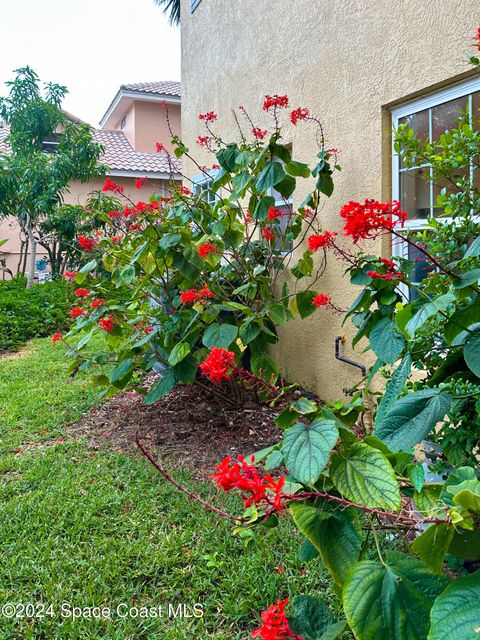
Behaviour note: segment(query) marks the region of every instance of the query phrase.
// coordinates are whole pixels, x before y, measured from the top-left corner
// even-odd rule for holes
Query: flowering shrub
[[[88,262],[75,274],[76,284],[89,293],[79,297],[78,306],[71,313],[78,318],[74,331],[87,331],[76,347],[76,368],[82,361],[82,350],[94,333],[103,333],[110,355],[100,354],[83,365],[97,367],[114,358],[117,363],[109,376],[97,375],[95,379],[110,392],[141,382],[141,373],[161,363],[165,375],[150,389],[145,402],[153,403],[179,383],[212,382],[220,393],[225,385],[250,386],[249,373],[269,385],[277,380],[278,368],[268,349],[278,338],[276,329],[298,314],[303,318],[331,302],[313,289],[325,263],[325,252],[320,252],[317,262],[318,271],[315,277],[312,253],[322,248],[319,243],[308,249],[290,266],[293,254],[308,236],[322,234],[317,217],[322,196],[329,197],[333,190],[333,173],[338,167],[335,154],[324,147],[320,123],[303,108],[291,119],[297,125],[312,126],[321,142],[314,167],[294,160],[288,147],[282,143],[281,113],[288,115],[288,96],[267,96],[263,108],[272,115],[272,131],[262,133],[242,106],[239,116],[247,123],[248,132],[241,131],[240,143],[224,143],[213,129],[218,116],[212,111],[199,116],[209,135],[199,137],[214,157],[213,169],[199,167],[205,178],[214,181],[209,188],[215,199],[172,183],[169,196],[152,194],[148,202],[134,202],[108,177],[103,193],[113,193],[118,204],[107,211],[91,206],[87,214],[93,232],[79,236],[78,242]],[[299,180],[309,183],[310,193],[295,210],[289,200]],[[191,155],[181,141],[174,137],[177,156]],[[230,401],[241,402],[241,391],[228,394]],[[137,186],[143,186],[145,179],[137,179]]]

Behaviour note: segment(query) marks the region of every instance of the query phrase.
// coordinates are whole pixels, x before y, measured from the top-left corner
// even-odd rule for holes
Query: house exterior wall
[[[0,247],[0,259],[6,258],[6,267],[16,274],[20,253],[20,248],[21,244],[18,224],[14,219],[7,218],[0,223],[0,240],[6,238],[9,240]],[[125,194],[134,201],[148,201],[149,197],[152,193],[164,193],[168,188],[168,182],[159,180],[149,180],[140,189],[136,189],[134,178],[115,177],[114,180],[117,184],[123,185],[125,189]],[[92,191],[102,189],[104,182],[104,178],[99,178],[82,184],[77,181],[73,181],[70,188],[70,192],[66,195],[64,201],[68,204],[84,204]],[[46,251],[41,246],[37,246],[37,258],[39,259],[46,255]],[[0,271],[0,279],[2,274]]]
[[[116,123],[113,128],[115,130],[122,130],[121,123],[125,116],[125,124],[123,130],[123,132],[128,140],[132,148],[136,149],[136,116],[135,101],[129,107],[123,116]]]
[[[391,195],[391,148],[389,107],[469,75],[467,58],[472,38],[480,21],[480,3],[469,0],[325,0],[321,3],[302,0],[244,0],[237,2],[222,0],[202,0],[192,14],[190,0],[182,0],[182,136],[189,149],[196,149],[195,140],[200,131],[198,114],[212,109],[220,115],[215,127],[225,141],[239,138],[229,110],[243,103],[261,127],[269,124],[269,117],[261,110],[264,94],[289,94],[291,107],[306,106],[319,117],[324,126],[327,146],[341,148],[342,173],[336,174],[335,194],[324,202],[321,215],[324,228],[340,231],[339,209],[344,202],[367,198],[389,199]],[[368,364],[368,355],[351,349],[352,327],[341,327],[342,317],[322,309],[305,320],[292,322],[280,330],[281,340],[276,354],[287,377],[315,390],[325,400],[339,397],[343,387],[349,387],[359,379],[358,371],[334,358],[335,336],[346,335],[346,355]],[[316,290],[331,294],[337,306],[348,308],[358,291],[343,278],[344,266],[332,259]],[[287,127],[296,160],[310,162],[315,158],[316,146],[310,127]],[[199,164],[212,165],[212,158],[197,147]],[[300,188],[294,195],[294,206],[303,200],[307,190]],[[190,176],[195,175],[195,168],[185,160],[185,173]],[[378,244],[370,249],[388,253],[389,247]]]
[[[135,150],[141,152],[152,152],[156,150],[156,142],[161,142],[169,152],[173,152],[173,147],[171,143],[171,134],[168,128],[165,107],[157,102],[140,101],[135,101]],[[180,105],[169,104],[168,111],[172,131],[180,136],[181,128],[181,117],[180,113],[181,109]]]

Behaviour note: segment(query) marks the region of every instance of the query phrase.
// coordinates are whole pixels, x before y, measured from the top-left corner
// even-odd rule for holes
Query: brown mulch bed
[[[205,390],[193,385],[180,385],[153,405],[144,405],[142,396],[134,392],[125,392],[109,400],[87,414],[76,424],[68,428],[70,437],[84,439],[88,445],[95,448],[106,447],[126,453],[139,452],[134,440],[138,429],[142,441],[154,455],[166,461],[175,460],[175,467],[182,466],[197,470],[202,474],[210,472],[226,454],[235,457],[240,453],[247,455],[280,441],[281,433],[274,421],[276,416],[300,395],[298,390],[288,392],[271,408],[265,404],[259,404],[253,393],[248,393],[244,406],[236,408]]]

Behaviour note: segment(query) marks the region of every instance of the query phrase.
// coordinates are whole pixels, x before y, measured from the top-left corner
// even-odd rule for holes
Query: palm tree
[[[172,25],[180,25],[180,8],[181,0],[154,0],[155,4],[163,8],[163,12],[168,15],[169,21]]]

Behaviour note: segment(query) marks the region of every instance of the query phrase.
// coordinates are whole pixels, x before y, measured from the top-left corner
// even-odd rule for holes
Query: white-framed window
[[[216,177],[218,170],[211,170],[207,174],[203,173],[198,174],[192,177],[192,190],[193,194],[202,198],[209,204],[213,206],[220,197],[218,193],[211,190],[212,185]]]
[[[471,119],[480,120],[480,78],[474,78],[427,95],[392,109],[392,123],[394,133],[399,125],[406,123],[413,129],[417,138],[434,142],[446,131],[456,127],[458,118],[465,114]],[[407,211],[408,215],[405,225],[407,231],[421,230],[425,228],[427,219],[439,215],[441,209],[437,207],[436,202],[443,185],[433,183],[431,166],[427,164],[410,167],[403,166],[400,157],[392,147],[392,199],[400,201],[402,210]],[[422,258],[424,256],[406,243],[393,238],[392,255],[409,258],[415,262],[415,268],[412,280],[415,284],[421,282],[432,268]],[[480,185],[480,175],[470,170],[470,177],[475,183]],[[404,294],[410,299],[415,298],[415,293],[405,288]],[[442,217],[446,222],[449,218]]]

